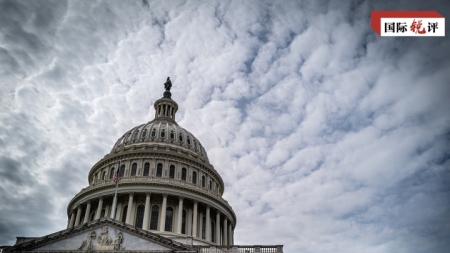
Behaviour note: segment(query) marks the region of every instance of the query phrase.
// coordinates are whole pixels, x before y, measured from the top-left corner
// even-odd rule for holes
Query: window
[[[144,168],[143,176],[149,176],[149,172],[150,164],[149,163],[145,163]]]
[[[183,140],[182,134],[179,134],[179,141],[182,142]]]
[[[195,149],[197,149],[197,144],[195,140],[194,141],[193,140]]]
[[[156,135],[156,129],[153,129],[151,135],[153,137],[157,136]]]
[[[126,204],[123,208],[122,214],[122,218],[121,220],[122,222],[126,222],[127,211],[128,207]]]
[[[144,211],[144,207],[143,205],[139,205],[137,209],[136,219],[135,224],[136,227],[142,228],[143,223]]]
[[[188,136],[187,140],[187,144],[190,145],[191,144],[190,139]]]
[[[132,164],[131,176],[136,176],[137,166],[137,164],[135,163]]]
[[[197,184],[197,173],[194,171],[192,174],[192,182],[193,184]]]
[[[181,179],[185,181],[186,181],[186,168],[182,168]]]
[[[155,205],[152,207],[151,220],[150,229],[153,230],[157,230],[158,221],[159,213],[159,206]]]
[[[162,130],[160,134],[161,138],[165,138],[165,130]]]
[[[132,133],[128,134],[127,139],[126,137],[126,142],[128,142],[130,140],[131,134]]]
[[[169,177],[173,179],[174,179],[175,173],[175,166],[173,165],[170,166]]]
[[[183,210],[182,215],[182,224],[181,233],[183,234],[187,234],[186,231],[186,212],[187,211]]]
[[[210,179],[209,182],[209,189],[212,190],[212,183]]]
[[[175,137],[174,132],[173,134],[173,130],[170,134],[170,139],[172,139],[172,141]]]
[[[138,132],[137,130],[134,134],[133,139],[137,139],[138,137]]]
[[[147,129],[145,129],[142,133],[141,137],[144,138],[145,138],[147,133]]]
[[[110,172],[109,179],[113,179],[115,171],[115,170],[114,166],[113,168],[111,168]]]
[[[206,184],[205,180],[206,182],[205,177],[206,176],[202,176],[202,182],[201,180],[202,187],[205,187],[205,182]]]
[[[162,164],[160,163],[158,163],[157,167],[156,176],[158,177],[162,177]]]
[[[173,209],[170,207],[168,207],[166,211],[166,216],[165,227],[165,231],[172,231],[172,223],[173,213]]]
[[[125,165],[123,165],[120,167],[119,176],[122,177],[123,177],[125,172]]]
[[[105,170],[102,174],[102,178],[100,179],[105,180],[106,178],[105,179],[106,175],[106,172]]]

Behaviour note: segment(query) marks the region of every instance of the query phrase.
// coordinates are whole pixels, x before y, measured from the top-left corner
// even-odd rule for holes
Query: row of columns
[[[218,245],[233,245],[233,233],[231,223],[229,225],[226,216],[222,221],[220,211],[216,209],[215,226],[215,235],[214,242]],[[193,209],[192,221],[188,220],[189,230],[192,228],[192,236],[202,238],[203,214],[198,212],[198,201],[194,200]],[[151,193],[146,193],[143,222],[142,227],[145,230],[149,230],[150,217]],[[164,233],[165,229],[167,202],[168,195],[164,193],[159,217],[159,231]],[[182,234],[182,222],[184,198],[178,196],[179,200],[178,204],[177,221],[174,231],[178,234]],[[210,206],[206,204],[205,221],[205,240],[212,242],[211,234],[211,213]],[[81,224],[81,219],[82,207],[79,205],[76,212],[72,212],[68,226],[70,228]],[[129,195],[126,218],[126,224],[132,224],[133,203],[134,193],[130,193]],[[103,198],[99,198],[97,209],[95,213],[94,219],[100,219],[100,216],[103,209]],[[89,221],[91,206],[91,201],[86,202],[86,211],[82,223],[84,224]],[[200,216],[200,220],[198,222],[198,216]],[[113,211],[111,215],[115,215]],[[223,230],[221,232],[221,226]],[[199,227],[197,226],[199,222]]]

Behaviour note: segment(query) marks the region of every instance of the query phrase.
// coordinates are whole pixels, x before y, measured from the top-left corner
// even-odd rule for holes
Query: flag
[[[120,180],[120,173],[119,175],[120,168],[118,168],[114,176],[113,180],[116,186],[117,186]]]

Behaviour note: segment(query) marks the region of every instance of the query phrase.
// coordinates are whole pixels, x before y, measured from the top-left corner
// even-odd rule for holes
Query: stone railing
[[[263,245],[256,245],[252,246],[242,245],[236,245],[232,246],[214,246],[216,247],[210,246],[212,247],[206,246],[199,246],[198,249],[198,253],[283,253],[283,246],[281,245],[269,245],[271,246]]]

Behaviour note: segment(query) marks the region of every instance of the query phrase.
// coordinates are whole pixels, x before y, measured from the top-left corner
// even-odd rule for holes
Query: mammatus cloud
[[[248,2],[228,1],[201,3],[194,1],[177,2],[129,1],[2,1],[0,19],[0,90],[0,244],[13,244],[16,236],[41,236],[66,228],[66,205],[79,190],[87,185],[87,174],[92,165],[105,155],[124,132],[153,118],[153,102],[162,96],[164,79],[170,75],[173,82],[173,97],[180,106],[176,121],[201,139],[213,164],[226,182],[225,197],[237,213],[238,221],[235,233],[235,244],[285,244],[285,252],[445,252],[449,247],[449,154],[450,102],[448,40],[444,38],[380,38],[369,27],[370,11],[387,9],[433,9],[448,17],[450,12],[442,0],[426,3],[405,1],[401,3],[360,1],[335,2],[319,1]]]

